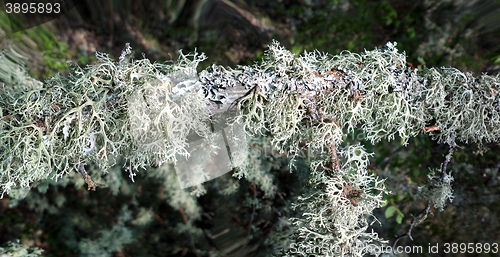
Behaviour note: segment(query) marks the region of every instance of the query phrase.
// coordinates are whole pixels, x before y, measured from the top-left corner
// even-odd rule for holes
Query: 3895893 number
[[[497,243],[460,243],[461,244],[455,243],[445,243],[444,246],[444,253],[494,253],[498,253],[499,249]]]
[[[60,13],[61,11],[61,4],[59,3],[6,3],[5,5],[7,14],[8,13],[22,13],[41,14]]]

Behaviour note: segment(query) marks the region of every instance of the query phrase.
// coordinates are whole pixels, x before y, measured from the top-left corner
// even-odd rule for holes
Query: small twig
[[[396,238],[395,242],[393,244],[393,248],[394,250],[399,240],[407,236],[413,241],[411,234],[412,229],[417,226],[421,223],[426,219],[429,213],[433,214],[430,211],[431,201],[428,201],[426,207],[415,216],[412,219],[408,232]],[[454,136],[452,134],[452,139],[450,143],[449,142],[450,148],[449,152],[447,155],[442,165],[440,180],[442,183],[444,180],[448,163],[452,160],[453,153],[457,147],[461,148],[456,144]]]
[[[498,183],[498,178],[497,180],[499,169],[500,171],[500,163],[499,163],[493,168],[492,173],[493,173],[491,177],[490,186],[496,186]]]
[[[84,167],[86,165],[82,163],[80,163],[79,167],[79,171],[84,179],[88,186],[88,190],[91,190],[91,188],[94,192],[96,189],[96,187],[105,186],[104,184],[95,183],[91,178],[91,177],[86,171]]]
[[[329,156],[331,161],[333,170],[338,172],[338,171],[342,170],[340,168],[339,159],[337,154],[337,150],[335,144],[332,139],[330,133],[328,133],[325,138],[326,140],[327,147]]]
[[[440,130],[438,126],[437,125],[433,125],[433,126],[424,127],[423,130],[427,133],[432,131],[436,131]]]
[[[395,248],[399,240],[407,236],[413,241],[411,234],[412,229],[417,226],[421,223],[426,219],[429,213],[433,214],[430,211],[431,201],[428,201],[426,207],[415,216],[412,219],[408,232],[402,235],[397,237],[392,246],[392,249],[396,249]],[[396,254],[396,252],[393,253]]]
[[[315,100],[314,96],[304,97],[304,104],[308,107],[306,107],[313,123],[316,123],[321,118],[316,108],[315,104]]]
[[[187,224],[187,216],[184,211],[182,207],[181,208],[180,206],[179,211],[181,214],[183,221],[184,224]]]
[[[207,236],[211,239],[216,239],[216,238],[229,232],[231,230],[228,228],[219,233],[215,235],[211,235],[210,233],[207,233]]]
[[[119,58],[119,66],[121,66],[123,62],[124,61],[128,51],[129,51],[133,48],[131,46],[130,48],[130,43],[126,43],[125,48],[123,49],[121,54]]]
[[[324,121],[332,122],[338,127],[340,127],[338,123],[334,119],[326,118],[324,117],[323,113],[318,112],[315,101],[315,96],[306,96],[303,103],[307,105],[306,107],[311,118],[312,123],[321,122],[326,122]],[[338,157],[337,150],[330,133],[327,133],[325,137],[327,147],[330,160],[332,164],[332,169],[335,171],[340,171],[340,166]]]
[[[441,173],[440,181],[443,182],[445,176],[448,163],[451,161],[453,154],[456,148],[457,147],[462,148],[458,146],[455,141],[454,135],[452,135],[452,139],[450,143],[449,142],[450,148],[449,152],[447,155],[444,162],[443,163]]]
[[[252,225],[255,214],[256,208],[255,204],[252,204],[252,213],[249,226],[249,233],[251,230],[251,225]],[[256,186],[254,183],[251,188],[253,193],[253,199],[255,200],[257,195],[257,191]]]
[[[255,204],[252,204],[252,213],[250,219],[249,226],[247,234],[248,239],[247,240],[243,246],[236,252],[232,254],[228,255],[229,256],[239,256],[240,254],[246,247],[249,243],[251,241],[250,234],[251,236],[252,226],[253,220],[256,212],[256,208]],[[258,193],[257,192],[256,185],[253,183],[251,187],[250,185],[250,189],[252,190],[253,196],[254,201]]]

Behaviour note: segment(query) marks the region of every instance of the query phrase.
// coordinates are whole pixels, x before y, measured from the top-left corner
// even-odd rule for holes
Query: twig
[[[121,54],[119,58],[119,66],[122,66],[123,61],[124,61],[128,51],[129,51],[133,48],[131,46],[130,48],[130,43],[126,43],[125,48],[123,49]]]
[[[440,181],[443,182],[446,172],[447,164],[450,162],[454,152],[456,148],[457,147],[461,148],[456,144],[454,136],[452,134],[452,139],[450,143],[449,142],[450,148],[449,152],[447,155],[444,162],[443,163],[441,173]]]
[[[426,219],[428,214],[433,212],[430,212],[431,201],[429,200],[427,203],[426,207],[415,216],[412,219],[408,232],[400,236],[398,236],[393,244],[392,249],[396,249],[395,248],[399,240],[407,236],[413,241],[411,234],[412,229],[417,226],[421,223]],[[444,180],[448,163],[450,162],[452,157],[453,153],[457,147],[461,148],[456,144],[454,136],[452,134],[452,138],[450,144],[449,142],[450,148],[449,152],[447,155],[442,165],[440,180],[442,183]],[[396,254],[395,251],[394,254]]]
[[[316,123],[320,118],[322,122],[322,117],[320,117],[315,105],[315,97],[313,96],[307,96],[309,97],[305,97],[303,101],[306,106],[306,107],[311,118],[312,123]]]
[[[391,161],[396,155],[398,153],[404,149],[406,147],[402,146],[400,147],[388,156],[384,158],[384,160],[377,165],[377,168],[379,168],[384,164]]]
[[[250,219],[249,226],[247,234],[248,239],[247,240],[243,246],[236,252],[232,254],[228,255],[229,256],[238,256],[249,243],[251,241],[250,234],[251,236],[252,226],[253,220],[256,212],[256,208],[255,204],[252,204],[252,213]],[[254,201],[257,195],[257,191],[255,183],[254,182],[250,188],[252,190],[253,196]]]
[[[498,178],[497,180],[499,169],[500,171],[500,163],[498,163],[493,169],[492,173],[493,173],[491,177],[491,181],[489,182],[490,186],[496,186],[498,183]]]
[[[84,179],[88,186],[88,190],[91,190],[91,188],[94,192],[96,189],[96,187],[102,186],[106,186],[103,184],[101,184],[93,182],[90,175],[89,176],[84,167],[86,165],[82,163],[80,163],[79,167],[79,171]]]
[[[430,211],[431,201],[428,201],[426,207],[415,216],[412,219],[408,232],[402,235],[397,237],[392,246],[393,252],[399,240],[407,236],[413,241],[411,234],[412,229],[417,226],[421,223],[426,219],[429,213],[433,214]],[[396,252],[393,253],[396,254]]]
[[[303,93],[304,99],[304,103],[306,107],[311,118],[312,123],[321,122],[326,122],[324,121],[333,122],[338,127],[340,127],[338,123],[334,119],[326,118],[324,117],[323,113],[318,112],[316,107],[315,96],[310,96],[306,94],[308,93]],[[340,169],[339,159],[337,154],[337,150],[330,133],[327,133],[325,137],[327,147],[330,160],[332,164],[332,169],[337,172],[341,170]]]
[[[339,170],[340,172],[340,166],[336,148],[335,144],[332,139],[330,133],[328,133],[325,138],[326,140],[327,147],[329,156],[331,161],[333,170],[338,172]]]

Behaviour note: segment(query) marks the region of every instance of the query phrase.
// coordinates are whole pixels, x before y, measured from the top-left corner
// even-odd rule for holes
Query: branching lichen
[[[442,211],[445,207],[447,202],[453,202],[453,192],[452,187],[453,177],[446,173],[441,181],[441,174],[436,174],[433,169],[428,176],[428,183],[424,186],[418,188],[420,197],[425,200],[430,201],[434,203],[434,208],[438,209]]]
[[[0,137],[0,188],[2,195],[16,185],[27,187],[33,181],[52,177],[57,179],[65,175],[82,163],[94,162],[105,171],[120,158],[125,158],[132,169],[174,161],[177,154],[186,156],[187,136],[191,131],[206,138],[210,137],[208,124],[209,114],[201,85],[196,79],[196,65],[206,58],[202,55],[181,56],[178,61],[170,64],[152,64],[146,59],[116,63],[106,55],[97,53],[98,62],[83,69],[72,63],[73,74],[66,78],[59,76],[46,80],[41,88],[0,94],[0,103],[2,114]],[[176,96],[175,100],[171,98],[173,88],[183,87],[189,80],[196,82],[194,86]]]
[[[298,227],[297,242],[301,244],[323,246],[329,249],[342,249],[342,252],[323,252],[323,254],[331,256],[343,256],[347,254],[351,256],[362,256],[366,253],[376,253],[371,251],[385,241],[379,239],[376,233],[366,231],[369,224],[368,220],[375,208],[379,208],[384,202],[383,198],[385,194],[389,193],[385,188],[383,181],[367,171],[368,158],[369,154],[365,152],[363,147],[357,146],[349,146],[341,151],[343,166],[342,170],[334,173],[318,172],[313,174],[313,193],[299,198],[299,203],[295,204],[295,208],[304,208],[303,218],[293,218],[293,224]]]

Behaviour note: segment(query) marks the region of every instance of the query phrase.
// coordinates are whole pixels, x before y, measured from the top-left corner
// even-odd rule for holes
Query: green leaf
[[[394,214],[396,210],[395,206],[390,206],[386,209],[385,213],[385,217],[388,218],[392,217]]]
[[[396,218],[396,222],[399,224],[403,223],[402,222],[402,220],[404,216],[403,214],[399,213]]]
[[[496,64],[500,64],[500,55],[496,56],[495,55],[492,59],[491,57],[491,61]]]

